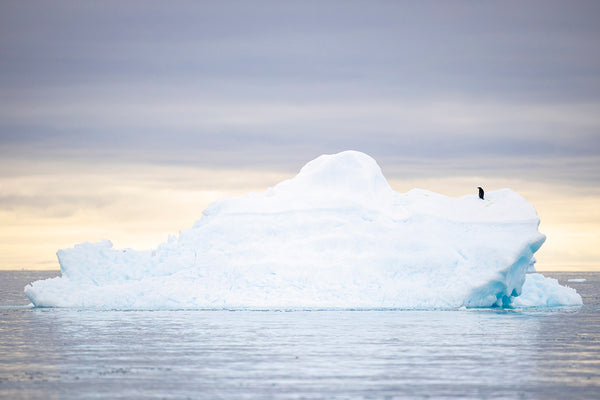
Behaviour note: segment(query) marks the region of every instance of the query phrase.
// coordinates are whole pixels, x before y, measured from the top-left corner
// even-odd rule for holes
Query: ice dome
[[[337,154],[321,156],[305,165],[297,175],[264,192],[223,199],[211,204],[194,226],[148,252],[114,249],[109,241],[81,244],[57,252],[62,277],[35,282],[25,287],[25,292],[35,306],[124,309],[235,308],[250,309],[369,309],[388,308],[411,309],[478,307],[580,305],[581,297],[572,289],[561,286],[538,274],[527,274],[536,260],[532,257],[546,238],[538,231],[539,219],[534,207],[510,189],[488,192],[484,201],[472,194],[455,199],[417,188],[400,194],[391,188],[375,160],[361,152],[348,151]]]

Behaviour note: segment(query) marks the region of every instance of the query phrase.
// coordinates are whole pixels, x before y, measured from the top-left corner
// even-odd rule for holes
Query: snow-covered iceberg
[[[263,193],[223,199],[210,205],[193,227],[148,252],[114,249],[109,241],[83,243],[57,252],[62,277],[35,282],[25,287],[25,292],[35,306],[125,309],[230,308],[272,309],[305,308],[336,308],[350,309],[396,308],[409,309],[512,306],[580,305],[581,297],[572,289],[561,286],[538,274],[527,274],[535,261],[533,255],[546,239],[538,230],[539,219],[533,206],[515,192],[505,189],[487,193],[484,201],[474,195],[452,198],[424,190],[414,189],[405,194],[396,192],[390,187],[374,159],[360,152],[347,151],[333,155],[323,155],[305,165],[296,177],[282,182]]]

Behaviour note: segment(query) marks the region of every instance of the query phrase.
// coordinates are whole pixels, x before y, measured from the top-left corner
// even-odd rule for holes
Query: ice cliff
[[[420,189],[398,194],[390,187],[374,159],[360,152],[348,151],[333,155],[323,155],[305,165],[298,175],[262,193],[224,199],[211,204],[192,228],[170,239],[151,252],[114,249],[109,241],[80,244],[57,252],[62,277],[35,282],[25,287],[25,292],[35,306],[121,309],[236,308],[268,309],[297,308],[395,308],[410,309],[509,306],[549,306],[581,304],[581,297],[574,291],[538,274],[525,274],[534,264],[533,256],[546,239],[538,230],[539,219],[533,206],[515,192],[507,189],[489,192],[483,201],[473,193],[460,198],[451,198]]]

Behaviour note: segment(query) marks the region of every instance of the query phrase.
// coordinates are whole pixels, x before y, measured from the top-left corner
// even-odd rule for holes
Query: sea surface
[[[394,311],[111,311],[32,308],[22,289],[30,281],[56,276],[58,272],[22,271],[0,271],[0,399],[430,399],[600,399],[600,273],[544,273],[574,288],[582,295],[585,306],[574,308],[524,310]],[[579,277],[586,282],[566,282]]]

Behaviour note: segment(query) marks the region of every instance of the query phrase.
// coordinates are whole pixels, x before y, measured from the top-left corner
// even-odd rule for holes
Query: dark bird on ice
[[[483,200],[484,198],[484,190],[480,187],[478,187],[479,194],[479,198]]]

